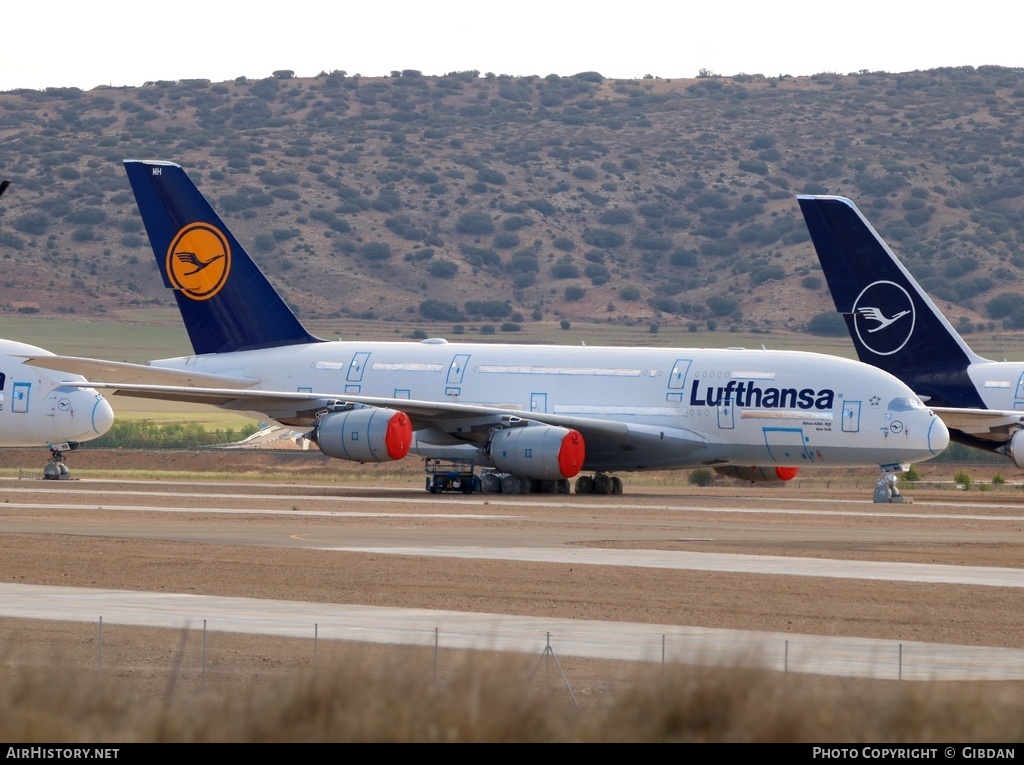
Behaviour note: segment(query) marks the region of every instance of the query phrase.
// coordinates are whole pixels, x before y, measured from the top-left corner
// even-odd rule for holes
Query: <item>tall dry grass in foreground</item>
[[[467,654],[441,679],[425,676],[421,670],[408,671],[399,663],[369,665],[358,657],[262,682],[259,677],[209,678],[183,692],[173,676],[162,680],[166,687],[143,691],[135,679],[51,665],[0,668],[0,741],[33,743],[252,742],[1024,742],[1024,698],[1019,684],[899,683],[782,675],[754,668],[641,667],[621,681],[590,683],[571,690],[558,673],[547,673],[534,657]]]

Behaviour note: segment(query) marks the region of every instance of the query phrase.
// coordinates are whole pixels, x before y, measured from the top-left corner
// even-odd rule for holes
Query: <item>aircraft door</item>
[[[470,354],[458,354],[453,358],[448,371],[445,390],[445,396],[452,398],[458,398],[461,394],[461,386],[464,374],[467,367]]]
[[[459,354],[454,357],[449,368],[447,380],[447,385],[458,385],[462,383],[464,373],[471,355],[467,354]]]
[[[27,413],[29,408],[29,403],[31,383],[25,382],[16,382],[13,384],[12,399],[12,411],[16,413]]]
[[[765,427],[763,429],[766,445],[772,460],[777,463],[799,466],[799,460],[811,460],[814,458],[808,452],[805,446],[806,439],[801,428],[789,428]]]
[[[846,400],[843,405],[842,428],[842,432],[859,432],[861,409],[862,402]]]
[[[1014,410],[1020,410],[1024,409],[1024,374],[1022,374],[1017,384],[1014,396]]]
[[[357,352],[353,357],[348,369],[346,380],[351,383],[362,381],[363,375],[370,353],[368,352]]]
[[[735,426],[735,408],[731,400],[728,399],[718,406],[718,427],[721,429],[733,429]]]
[[[668,376],[666,399],[668,401],[683,403],[684,399],[685,387],[688,373],[692,360],[688,359],[678,359],[674,362],[671,372]]]

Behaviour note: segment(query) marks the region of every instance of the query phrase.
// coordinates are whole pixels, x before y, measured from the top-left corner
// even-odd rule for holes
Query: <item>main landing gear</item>
[[[581,476],[576,480],[575,489],[575,493],[580,494],[623,494],[623,483],[621,479],[616,476],[611,476],[605,473],[600,472],[595,474]]]
[[[570,493],[570,480],[565,478],[553,480],[532,479],[507,473],[487,470],[479,473],[479,490],[484,493],[524,494],[529,493],[547,493],[566,494]],[[575,484],[575,494],[594,494],[617,495],[623,493],[623,483],[620,478],[600,472],[592,475],[582,475],[577,478]]]
[[[551,480],[532,479],[507,473],[502,473],[491,471],[485,471],[480,474],[480,490],[485,493],[525,494],[530,493],[569,493],[569,483],[567,479]]]

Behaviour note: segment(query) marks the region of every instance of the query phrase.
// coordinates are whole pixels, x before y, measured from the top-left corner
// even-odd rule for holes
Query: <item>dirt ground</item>
[[[553,564],[349,553],[217,542],[230,537],[239,524],[274,537],[387,535],[394,533],[395,521],[382,516],[379,502],[358,518],[181,515],[109,512],[94,508],[21,511],[0,505],[0,580],[9,582],[143,590],[502,613],[1015,647],[1024,647],[1024,591],[1011,588]],[[68,455],[73,476],[96,488],[86,504],[118,503],[118,478],[106,479],[107,471],[169,470],[179,483],[225,479],[245,481],[228,488],[228,504],[243,508],[299,509],[316,497],[316,508],[357,509],[360,495],[338,487],[390,486],[388,510],[424,516],[401,524],[435,540],[485,529],[497,543],[540,528],[565,535],[563,544],[1006,567],[1024,566],[1024,524],[1017,506],[1024,507],[1024,490],[1011,482],[997,490],[961,492],[951,487],[956,465],[922,467],[922,480],[947,482],[905,488],[906,506],[869,504],[875,475],[869,470],[837,471],[780,487],[724,481],[706,489],[687,486],[684,475],[629,476],[624,497],[549,496],[536,505],[514,509],[523,522],[505,519],[509,509],[477,502],[473,511],[496,516],[468,522],[436,518],[424,499],[422,465],[346,467],[315,453],[249,452],[149,452],[83,450]],[[763,513],[764,497],[802,499],[833,496],[842,515]],[[758,516],[688,513],[680,496],[760,508]],[[30,481],[46,459],[36,451],[0,450],[0,468],[22,468]],[[288,483],[299,498],[263,497],[257,474]],[[987,467],[970,469],[981,483],[1000,471]],[[20,533],[20,522],[44,525],[45,533]],[[991,522],[965,519],[960,512],[994,516]],[[58,497],[63,482],[49,481]],[[595,513],[595,501],[608,507]]]

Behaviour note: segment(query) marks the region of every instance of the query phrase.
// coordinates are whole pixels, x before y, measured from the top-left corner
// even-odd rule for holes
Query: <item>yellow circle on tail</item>
[[[206,223],[192,223],[182,228],[172,242],[167,252],[165,268],[173,287],[194,300],[206,300],[216,295],[226,283],[231,263],[231,251],[226,237],[218,228]]]

